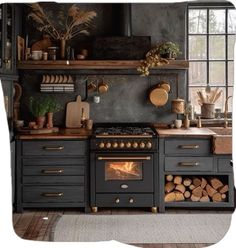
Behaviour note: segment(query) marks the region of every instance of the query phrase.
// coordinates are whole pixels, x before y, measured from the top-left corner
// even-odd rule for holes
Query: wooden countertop
[[[20,133],[16,135],[16,139],[25,140],[45,139],[85,139],[89,138],[92,134],[92,131],[89,131],[85,129],[81,128],[75,129],[71,129],[63,128],[58,130],[60,131],[58,132],[47,134],[20,134]]]
[[[163,137],[180,136],[187,137],[191,136],[196,137],[207,137],[215,135],[216,133],[207,128],[200,128],[192,127],[188,129],[181,128],[179,129],[173,128],[175,129],[160,128],[156,128],[157,134],[158,132],[159,137]]]

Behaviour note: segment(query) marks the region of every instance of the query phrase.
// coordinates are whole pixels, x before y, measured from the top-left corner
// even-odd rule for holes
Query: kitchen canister
[[[173,99],[171,103],[172,112],[175,113],[179,114],[183,114],[185,110],[185,101],[183,99],[179,98],[175,99]]]
[[[203,103],[201,106],[201,114],[202,118],[209,119],[214,119],[215,117],[215,104],[213,103]]]

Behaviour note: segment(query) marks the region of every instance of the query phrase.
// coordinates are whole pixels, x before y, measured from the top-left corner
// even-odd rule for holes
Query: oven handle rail
[[[138,157],[140,156],[134,157],[104,157],[100,156],[96,158],[101,161],[102,160],[151,160],[151,156],[146,156]]]

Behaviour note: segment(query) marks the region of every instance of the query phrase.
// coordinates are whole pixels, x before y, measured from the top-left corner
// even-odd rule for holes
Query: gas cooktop
[[[106,136],[150,136],[154,136],[157,134],[156,133],[152,126],[147,124],[110,124],[102,125],[97,124],[95,127],[94,131],[94,135],[97,136],[101,136],[99,135]]]

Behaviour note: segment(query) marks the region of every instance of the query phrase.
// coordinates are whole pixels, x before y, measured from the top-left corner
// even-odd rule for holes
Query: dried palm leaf
[[[43,19],[41,18],[36,14],[32,12],[28,15],[28,19],[29,18],[31,17],[36,23],[40,24],[45,25],[45,23]]]

